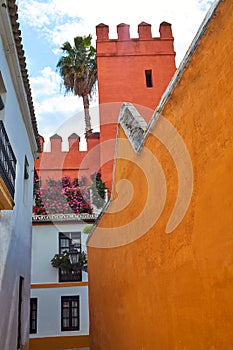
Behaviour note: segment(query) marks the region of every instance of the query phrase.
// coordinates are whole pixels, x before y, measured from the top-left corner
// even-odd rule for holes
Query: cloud
[[[29,25],[29,26],[36,27],[40,29],[49,25],[53,22],[55,18],[52,19],[51,15],[54,14],[55,10],[53,2],[49,3],[36,1],[19,0],[21,1],[18,1],[19,6],[19,10],[21,21],[23,21]]]
[[[47,66],[41,71],[39,76],[35,76],[30,78],[30,80],[32,91],[33,96],[38,99],[41,96],[50,96],[54,94],[55,93],[59,93],[59,90],[62,82],[61,78],[59,74],[53,71],[51,67]]]
[[[46,39],[50,45],[53,44],[57,44],[58,40],[54,40],[54,32],[56,37],[56,33],[59,32],[59,27],[62,28],[68,22],[70,28],[74,25],[79,22],[80,18],[78,15],[78,10],[77,1],[73,0],[59,1],[60,0],[40,1],[34,0],[30,1],[26,0],[18,0],[17,2],[19,6],[18,13],[19,11],[20,22],[24,24],[37,30],[40,36]]]
[[[40,126],[39,129],[39,133],[48,141],[49,137],[56,133],[62,136],[61,129],[64,133],[65,127],[69,131],[68,136],[74,132],[83,137],[85,130],[84,116],[82,100],[76,96],[57,96],[45,99],[41,102],[35,102],[34,104],[37,120]],[[99,120],[98,109],[93,101],[93,104],[90,104],[91,123],[94,130],[98,130],[99,124]],[[68,143],[64,142],[65,148]]]
[[[206,12],[210,7],[213,3],[215,1],[211,0],[198,0],[198,5],[201,11],[202,11]]]
[[[60,48],[65,41],[73,42],[74,37],[87,35],[90,33],[85,30],[85,26],[83,25],[82,21],[79,22],[75,21],[71,21],[60,25],[55,26],[54,28],[47,32],[47,34],[48,38],[52,39],[53,44],[58,48],[59,47]]]
[[[71,95],[67,96],[58,95],[53,97],[45,99],[43,101],[39,106],[39,113],[56,113],[69,116],[77,111],[83,108],[82,100],[76,96]]]
[[[76,96],[65,96],[57,94],[51,97],[47,97],[41,101],[38,100],[34,101],[34,106],[37,119],[39,126],[39,131],[45,138],[50,135],[54,134],[57,127],[65,121],[72,117],[74,114],[79,113],[83,109],[82,100]]]

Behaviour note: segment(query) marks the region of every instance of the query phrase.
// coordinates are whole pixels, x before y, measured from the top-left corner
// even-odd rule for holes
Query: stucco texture
[[[232,34],[233,18],[233,4],[231,0],[224,0],[218,7],[181,77],[164,107],[158,120],[153,124],[140,153],[129,150],[127,159],[120,156],[123,149],[132,148],[122,128],[119,127],[116,164],[114,177],[115,189],[120,180],[125,179],[131,183],[131,187],[124,187],[114,194],[114,198],[123,203],[128,198],[125,208],[117,211],[117,205],[112,202],[100,220],[88,242],[89,272],[90,344],[92,350],[140,350],[232,350],[233,338],[232,326],[233,322],[233,221],[232,180],[233,176],[232,147],[233,127],[232,123],[233,59],[233,38]],[[177,227],[170,233],[166,233],[166,228],[177,198],[179,174],[171,154],[163,143],[156,138],[156,130],[160,127],[162,117],[172,123],[185,143],[191,159],[193,174],[193,187],[191,200],[185,215]],[[153,173],[153,162],[148,162],[145,154],[149,152],[159,161],[166,180],[166,198],[163,208],[157,209],[161,199],[154,197],[154,201],[149,200],[152,191],[158,191],[156,172],[153,185],[147,175]],[[109,240],[111,243],[111,235],[116,235],[111,244],[101,232],[108,227]],[[123,232],[126,237],[117,248],[117,230],[120,238]],[[148,226],[148,221],[161,209],[157,219]],[[128,237],[132,236],[132,232],[140,238],[127,242]],[[148,202],[149,208],[147,214],[140,214]]]

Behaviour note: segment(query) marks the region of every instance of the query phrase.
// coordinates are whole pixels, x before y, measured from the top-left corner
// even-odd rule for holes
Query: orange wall
[[[170,235],[164,232],[177,196],[178,186],[178,177],[175,165],[165,146],[151,134],[147,137],[143,149],[139,155],[129,153],[128,161],[120,158],[127,138],[120,126],[118,141],[118,155],[115,176],[115,183],[122,179],[128,179],[134,187],[132,200],[124,210],[114,213],[110,212],[115,208],[113,201],[98,224],[88,243],[89,276],[90,338],[91,350],[109,349],[114,350],[176,350],[232,350],[233,338],[232,326],[233,322],[233,244],[232,231],[233,225],[232,180],[233,176],[232,147],[233,126],[232,121],[233,79],[231,79],[233,68],[233,38],[232,34],[233,18],[233,5],[231,0],[225,0],[219,6],[181,78],[173,91],[162,112],[163,116],[173,124],[185,142],[192,160],[194,178],[192,198],[187,213],[176,229]],[[148,199],[148,183],[144,172],[150,173],[154,170],[151,163],[144,164],[144,159],[148,150],[155,154],[163,169],[167,185],[167,193],[165,207],[157,222],[140,238],[128,244],[113,248],[96,248],[102,234],[102,228],[108,228],[109,239],[105,237],[101,244],[106,246],[115,231],[119,235],[135,232],[140,234],[149,218],[142,215],[139,225],[136,221]],[[119,191],[115,197],[124,202],[129,193]],[[154,215],[157,203],[156,198],[150,208],[150,216]],[[153,132],[160,127],[160,119],[152,128]],[[138,158],[142,165],[141,169],[135,165]]]
[[[78,349],[82,349],[86,347],[89,347],[89,338],[88,334],[83,336],[63,336],[55,337],[35,338],[31,338],[29,344],[29,346],[30,350],[65,350]]]

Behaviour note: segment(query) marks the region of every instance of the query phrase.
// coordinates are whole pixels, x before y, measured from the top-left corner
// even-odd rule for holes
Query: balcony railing
[[[68,269],[59,269],[59,282],[67,282],[82,281],[82,269],[81,267],[79,268],[74,269],[76,270]]]
[[[0,121],[0,176],[5,184],[13,200],[14,196],[15,188],[16,164],[16,159],[10,144],[4,125],[2,121]]]
[[[34,223],[39,222],[39,223],[52,222],[63,222],[68,221],[66,222],[89,221],[93,222],[92,221],[97,219],[98,217],[99,216],[95,213],[91,214],[86,213],[76,214],[77,213],[69,214],[63,214],[59,213],[61,214],[54,214],[38,215],[34,215],[33,214],[32,219]]]

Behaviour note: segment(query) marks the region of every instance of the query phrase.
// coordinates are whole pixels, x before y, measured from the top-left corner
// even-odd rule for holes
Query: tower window
[[[145,70],[146,85],[146,87],[151,87],[153,86],[152,81],[152,70]]]

